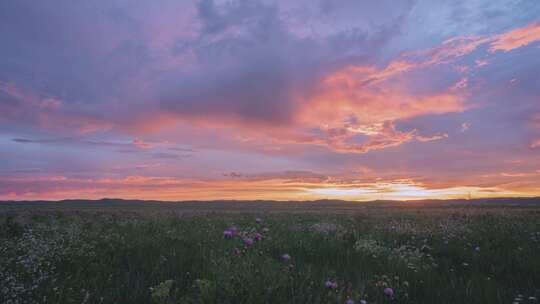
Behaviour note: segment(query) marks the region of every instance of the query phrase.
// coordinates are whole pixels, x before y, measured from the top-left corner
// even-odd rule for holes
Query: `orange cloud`
[[[446,138],[447,134],[437,134],[429,136],[422,135],[416,130],[398,130],[395,122],[426,115],[463,112],[469,108],[465,103],[466,97],[464,90],[468,87],[466,78],[447,88],[433,94],[419,95],[410,94],[402,79],[391,78],[417,67],[412,63],[398,60],[381,69],[371,66],[349,66],[328,75],[323,79],[313,95],[298,103],[290,126],[271,126],[235,120],[207,120],[203,118],[192,118],[195,125],[205,127],[213,127],[220,126],[219,130],[223,132],[234,132],[238,147],[243,146],[253,147],[259,145],[268,153],[271,146],[274,153],[285,152],[279,145],[290,145],[295,144],[324,146],[334,151],[348,153],[361,153],[398,146],[411,141],[427,142]]]
[[[377,150],[386,148],[395,147],[410,141],[415,138],[416,130],[405,132],[403,132],[396,130],[394,123],[390,121],[387,121],[380,126],[375,127],[367,133],[369,137],[366,141],[357,143],[351,140],[352,137],[357,134],[365,134],[364,130],[358,129],[352,131],[344,129],[332,129],[334,134],[331,133],[324,144],[333,150],[339,152],[366,153],[372,150]]]
[[[528,196],[540,195],[538,184],[525,180],[520,180],[521,176],[501,176],[512,181],[499,185],[484,186],[472,185],[457,186],[451,185],[431,185],[409,179],[380,179],[370,182],[357,181],[347,178],[320,177],[302,172],[280,174],[260,175],[253,178],[236,178],[199,180],[171,177],[154,177],[132,176],[120,178],[85,179],[53,176],[49,177],[17,178],[1,179],[2,183],[10,185],[9,191],[0,192],[0,200],[29,200],[46,198],[52,200],[75,198],[82,199],[99,199],[105,197],[114,197],[128,199],[165,200],[169,201],[188,200],[242,199],[307,200],[330,198],[358,200],[392,199],[396,200],[425,199],[464,198],[472,194],[473,197]]]
[[[424,115],[428,115],[459,112],[465,111],[468,107],[465,103],[465,95],[461,92],[468,86],[466,78],[443,91],[430,95],[414,95],[407,92],[406,85],[402,85],[402,80],[391,78],[416,67],[412,63],[401,61],[395,61],[385,68],[380,70],[370,66],[351,66],[337,71],[324,78],[315,95],[300,110],[297,114],[296,119],[304,128],[317,128],[323,132],[324,136],[317,136],[309,139],[312,144],[324,145],[335,151],[341,152],[364,153],[374,150],[395,147],[415,139],[421,142],[425,142],[447,138],[447,134],[439,134],[432,136],[419,135],[417,130],[401,131],[396,129],[395,122],[401,120],[405,120]],[[358,135],[365,136],[366,140],[359,140]]]
[[[498,35],[495,38],[490,44],[489,52],[503,51],[506,52],[525,46],[529,44],[540,40],[540,22],[536,22],[528,25],[528,26],[516,29],[509,32]]]
[[[456,37],[448,40],[438,47],[430,49],[406,53],[391,62],[383,70],[372,66],[348,66],[325,77],[314,96],[302,106],[296,116],[301,126],[308,128],[318,128],[324,131],[326,137],[308,137],[298,142],[325,145],[336,151],[364,153],[372,150],[398,146],[414,139],[421,142],[426,142],[447,138],[448,134],[438,134],[431,136],[418,135],[416,130],[401,132],[395,129],[394,122],[425,115],[463,112],[472,106],[465,104],[466,91],[469,86],[468,78],[463,78],[452,86],[440,92],[429,95],[417,95],[408,93],[406,86],[397,76],[433,65],[448,64],[461,57],[468,55],[487,43],[491,52],[501,50],[508,51],[525,46],[540,39],[540,23],[534,23],[525,27],[516,29],[499,35],[483,36]],[[365,135],[369,138],[363,143],[354,143],[352,139],[357,134]],[[475,60],[476,67],[485,66],[488,60]],[[463,124],[462,131],[466,131],[470,125]],[[469,67],[462,67],[461,72],[469,71]]]
[[[364,124],[372,124],[392,120],[405,119],[428,114],[438,114],[454,112],[461,112],[465,110],[464,97],[454,90],[448,89],[447,91],[432,95],[422,96],[416,96],[408,94],[397,84],[390,83],[366,84],[366,80],[371,80],[374,73],[378,77],[379,73],[375,72],[369,73],[358,73],[357,69],[346,68],[327,77],[323,82],[317,96],[305,107],[300,115],[300,119],[307,122],[319,121],[330,125],[335,124],[341,124],[349,118],[353,116]]]
[[[483,45],[489,44],[493,50],[498,50],[513,40],[512,48],[506,47],[505,51],[526,45],[538,39],[535,34],[540,25],[532,24],[528,26],[498,35],[486,36],[457,37],[447,40],[439,46],[431,49],[405,53],[389,63],[385,68],[379,68],[372,66],[355,65],[345,67],[327,75],[319,84],[314,94],[296,102],[291,111],[295,111],[291,124],[287,126],[273,126],[253,120],[245,121],[236,117],[211,120],[204,116],[182,118],[182,122],[202,128],[219,126],[221,132],[230,138],[231,133],[235,134],[233,141],[239,146],[259,147],[267,153],[282,153],[284,148],[279,145],[290,145],[295,144],[324,146],[339,152],[366,153],[373,150],[394,147],[413,141],[426,142],[445,139],[448,134],[422,135],[415,130],[397,130],[395,126],[397,121],[411,119],[419,116],[463,112],[471,107],[466,104],[468,84],[468,78],[463,78],[452,86],[434,93],[420,95],[409,92],[407,85],[400,76],[413,71],[435,65],[452,63],[457,58],[468,55]],[[140,119],[136,119],[137,126],[127,127],[132,134],[155,131],[178,124],[178,118],[170,116],[166,113],[141,113]],[[105,125],[100,121],[90,121],[73,117],[74,122],[79,121],[85,124],[79,128],[90,131],[112,128],[112,124]],[[41,120],[52,124],[55,116],[43,114]],[[135,140],[133,144],[142,148],[149,148],[148,144]],[[487,64],[487,60],[476,60],[476,67]],[[309,130],[319,130],[319,134]],[[357,140],[363,136],[366,140]]]

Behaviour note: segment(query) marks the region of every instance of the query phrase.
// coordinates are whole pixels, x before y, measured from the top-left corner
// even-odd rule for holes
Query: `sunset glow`
[[[436,5],[430,1],[324,1],[238,0],[164,1],[59,1],[54,4],[23,0],[0,2],[0,200],[53,200],[73,198],[99,199],[105,197],[166,200],[262,199],[285,200],[343,199],[352,200],[394,200],[540,196],[540,5],[497,1],[463,1],[463,5]]]

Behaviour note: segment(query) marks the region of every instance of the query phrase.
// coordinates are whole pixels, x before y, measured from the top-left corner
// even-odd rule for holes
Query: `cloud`
[[[132,143],[133,145],[139,148],[144,149],[148,149],[152,148],[152,145],[143,141],[142,139],[137,138],[132,141]]]
[[[155,153],[151,155],[153,158],[164,159],[177,159],[186,158],[192,156],[189,154],[181,154],[163,153]]]
[[[120,147],[128,145],[126,144],[118,143],[103,141],[98,141],[88,140],[80,138],[68,137],[63,138],[58,138],[38,139],[16,138],[13,139],[14,142],[26,144],[81,144],[101,146],[107,146]]]
[[[130,148],[144,149],[144,150],[153,148],[151,147],[153,146],[139,139],[134,139],[131,143],[125,142],[119,142],[99,140],[88,139],[83,137],[64,137],[62,138],[47,138],[39,139],[17,138],[13,138],[12,141],[17,143],[28,144],[60,145],[80,145],[95,146],[108,147],[129,149]],[[136,150],[127,150],[130,151],[136,152]]]
[[[450,87],[441,92],[431,95],[415,95],[407,92],[407,90],[400,86],[401,80],[395,80],[382,83],[372,83],[366,84],[366,80],[371,79],[371,73],[378,73],[370,68],[360,70],[356,68],[348,68],[327,77],[320,88],[320,93],[306,109],[307,120],[313,120],[319,117],[328,122],[333,123],[344,121],[347,117],[351,117],[366,124],[373,123],[378,123],[388,120],[406,119],[422,115],[447,113],[452,112],[461,112],[465,110],[464,95]]]
[[[34,92],[30,89],[24,89],[13,83],[8,83],[0,81],[0,91],[5,97],[0,96],[0,122],[3,122],[24,127],[29,125],[35,127],[60,131],[64,131],[67,133],[77,133],[81,134],[107,130],[112,129],[113,123],[95,116],[82,113],[74,113],[70,108],[66,106],[64,101],[55,96]]]
[[[411,141],[414,137],[416,131],[402,132],[396,130],[394,124],[390,122],[386,122],[380,132],[376,135],[372,136],[364,143],[357,145],[345,145],[345,147],[338,149],[343,149],[346,151],[351,151],[363,153],[369,152],[371,150],[375,150],[398,146],[404,143]]]
[[[264,199],[287,200],[310,200],[334,197],[359,200],[390,199],[402,200],[426,198],[460,198],[467,197],[471,194],[475,197],[495,197],[503,193],[507,196],[521,196],[525,194],[511,190],[511,185],[506,184],[499,186],[450,186],[434,187],[409,179],[380,180],[372,182],[360,182],[335,179],[318,179],[290,178],[286,176],[265,178],[247,179],[207,180],[170,177],[148,177],[135,175],[121,178],[67,178],[63,176],[55,176],[7,178],[0,177],[0,200],[21,199],[29,200],[45,197],[52,199],[71,198],[76,197],[80,199],[98,199],[111,196],[127,199],[155,199],[175,201],[182,200]],[[527,189],[527,196],[538,195],[538,189],[531,188],[534,184],[521,182],[512,184],[519,189]]]
[[[503,51],[507,52],[527,45],[536,42],[540,40],[540,22],[532,23],[525,27],[515,29],[506,33],[501,34],[496,36],[490,44],[489,52]]]
[[[313,78],[287,70],[292,63],[272,61],[277,53],[267,53],[269,66],[258,66],[257,60],[250,61],[252,47],[246,55],[248,70],[237,69],[239,65],[225,66],[221,78],[220,71],[216,71],[216,84],[210,82],[211,91],[197,92],[197,88],[207,86],[189,82],[176,95],[179,99],[166,102],[166,107],[185,118],[190,119],[194,118],[205,125],[206,115],[215,117],[213,124],[225,124],[243,130],[249,128],[268,135],[279,142],[322,145],[339,152],[365,153],[374,150],[398,146],[415,138],[420,142],[425,142],[447,138],[446,133],[427,136],[416,134],[416,130],[387,132],[383,135],[373,131],[386,122],[393,123],[421,116],[463,112],[475,106],[466,102],[471,81],[467,76],[434,92],[421,93],[410,90],[412,78],[404,76],[430,70],[433,66],[450,65],[487,44],[503,39],[503,35],[459,37],[446,40],[442,45],[429,49],[404,53],[381,69],[371,65],[346,65],[326,74]],[[274,124],[291,125],[297,132],[282,132]],[[267,76],[254,82],[249,81],[261,73],[257,70],[264,70]],[[299,65],[293,69],[316,75],[318,70],[306,70]],[[354,138],[358,133],[371,138],[360,143]],[[290,35],[280,27],[281,39]],[[476,61],[476,67],[485,65],[487,61]],[[287,54],[297,55],[294,50],[288,49]],[[372,129],[371,133],[357,131]],[[457,72],[467,72],[469,68]],[[300,84],[295,79],[303,79]],[[201,78],[201,83],[207,79]],[[191,96],[190,91],[196,92]]]
[[[277,124],[289,125],[294,123],[295,115],[305,104],[310,102],[310,96],[324,75],[340,60],[348,60],[349,54],[348,49],[335,49],[335,43],[352,44],[356,47],[361,47],[361,52],[367,54],[381,46],[397,32],[394,20],[380,26],[381,30],[369,34],[358,29],[359,35],[349,35],[343,32],[329,33],[321,37],[298,37],[286,18],[281,14],[278,6],[255,1],[234,1],[222,6],[213,1],[201,1],[198,6],[199,16],[203,23],[201,34],[197,39],[186,42],[183,52],[192,52],[200,64],[193,70],[179,69],[160,81],[161,86],[158,97],[161,107],[170,114],[177,115],[180,119],[196,121],[209,118],[228,124],[262,125],[266,127]]]
[[[414,138],[417,138],[415,139],[421,142],[428,142],[432,141],[441,140],[449,137],[449,135],[445,133],[441,134],[437,134],[432,136],[422,136],[418,135]]]
[[[151,197],[155,192],[170,200],[176,197],[315,197],[305,189],[365,189],[369,191],[392,187],[372,182],[382,179],[407,192],[448,195],[448,191],[426,191],[464,187],[531,193],[536,180],[525,172],[531,167],[540,168],[537,148],[527,150],[536,143],[539,87],[537,81],[538,4],[534,1],[462,1],[435,4],[428,1],[314,1],[257,0],[209,1],[97,1],[85,3],[60,0],[53,5],[27,0],[0,2],[0,67],[0,172],[12,177],[23,175],[37,178],[1,187],[24,197],[63,197],[80,194],[89,197],[111,194]],[[39,180],[44,175],[63,176],[67,179]],[[39,172],[18,172],[17,168],[40,168]],[[188,162],[179,160],[196,153]]]
[[[460,132],[461,131],[463,133],[470,129],[471,125],[472,124],[468,123],[465,122],[461,124]]]
[[[243,174],[242,174],[238,172],[233,172],[235,171],[231,172],[223,173],[223,176],[228,177],[235,178],[239,178],[243,177]]]

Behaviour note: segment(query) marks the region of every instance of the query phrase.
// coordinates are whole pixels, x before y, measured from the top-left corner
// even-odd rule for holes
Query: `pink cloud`
[[[536,42],[540,40],[540,22],[535,22],[537,23],[532,23],[527,26],[520,28],[498,35],[494,38],[490,44],[489,52],[503,51],[507,52],[527,45]]]
[[[422,136],[418,135],[415,137],[418,141],[423,142],[427,142],[439,140],[445,139],[449,137],[450,136],[446,133],[442,133],[444,134],[438,134],[431,136]]]
[[[279,142],[321,145],[339,152],[365,153],[374,150],[395,147],[415,139],[420,142],[426,142],[445,139],[449,135],[444,133],[427,136],[418,134],[418,130],[400,131],[395,128],[395,122],[428,115],[464,112],[475,105],[465,103],[468,97],[469,77],[463,77],[450,87],[435,93],[422,95],[409,93],[406,84],[400,76],[418,70],[432,66],[450,64],[462,57],[470,54],[484,45],[489,45],[491,50],[503,50],[508,51],[522,47],[539,39],[536,35],[538,24],[533,24],[501,34],[488,36],[456,37],[445,41],[439,46],[431,49],[410,52],[403,54],[381,69],[371,66],[353,65],[347,66],[325,76],[313,95],[299,105],[294,116],[293,124],[297,130],[317,128],[323,132],[323,136],[298,133],[275,129],[262,131]],[[477,59],[474,67],[480,67],[489,63],[486,59]],[[354,142],[353,138],[359,134],[367,136],[367,140],[360,142]],[[471,67],[466,66],[458,73],[466,73]],[[469,128],[471,124],[463,124],[462,133]]]
[[[152,145],[147,143],[142,140],[138,138],[137,138],[132,141],[132,144],[138,148],[143,149],[148,149],[152,148]]]
[[[463,133],[470,129],[471,125],[470,123],[462,123],[461,126],[460,131]]]

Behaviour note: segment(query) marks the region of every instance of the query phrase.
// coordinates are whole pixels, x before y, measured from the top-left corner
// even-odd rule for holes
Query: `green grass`
[[[540,216],[537,211],[521,212],[506,209],[492,212],[471,212],[465,209],[450,210],[383,210],[338,215],[310,214],[209,214],[134,216],[121,213],[87,213],[59,212],[35,213],[29,220],[21,221],[16,212],[0,215],[0,303],[344,303],[349,299],[371,303],[526,303],[535,303],[540,293]],[[243,245],[241,235],[229,240],[223,237],[223,230],[235,224],[243,235],[251,236],[261,231],[264,238],[248,248]],[[336,290],[324,287],[327,279],[338,283]],[[396,292],[391,299],[382,292],[388,286]],[[292,257],[288,263],[279,258],[286,253]],[[263,219],[262,225],[255,222],[256,216]],[[262,233],[264,226],[270,231]]]

